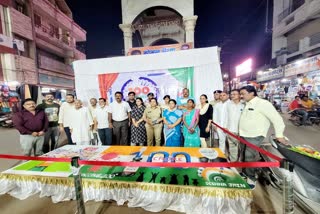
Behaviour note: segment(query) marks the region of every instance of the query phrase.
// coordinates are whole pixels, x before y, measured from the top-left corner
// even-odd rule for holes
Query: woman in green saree
[[[184,143],[184,147],[200,147],[200,130],[198,126],[199,118],[199,109],[195,109],[195,105],[194,100],[190,99],[187,102],[187,108],[183,115],[183,122],[184,126],[183,127]]]

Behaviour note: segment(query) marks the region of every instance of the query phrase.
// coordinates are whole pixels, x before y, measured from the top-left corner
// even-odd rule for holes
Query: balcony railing
[[[70,50],[74,47],[72,43],[68,38],[66,35],[59,34],[52,29],[44,25],[36,25],[35,27],[36,32],[39,36],[43,38],[48,39],[56,45],[60,46],[61,48],[65,48]]]
[[[295,42],[297,43],[294,43],[288,46],[287,49],[287,54],[291,54],[299,51],[299,42]]]
[[[27,16],[18,11],[11,7],[10,10],[11,21],[10,23],[12,28],[12,32],[19,35],[24,37],[30,40],[33,40],[32,27],[31,21],[30,17]]]
[[[312,46],[320,43],[320,33],[317,33],[310,36],[310,46]]]
[[[51,71],[55,71],[61,73],[72,75],[73,75],[73,71],[70,65],[67,65],[63,63],[50,58],[39,54],[38,56],[38,60],[39,68],[40,68]]]
[[[285,18],[295,11],[305,3],[305,0],[293,0],[291,5],[287,8],[284,10],[283,11],[283,12],[278,15],[278,23],[279,23]]]
[[[68,29],[73,37],[75,37],[77,41],[85,41],[86,39],[86,31],[84,30],[79,26],[73,20],[58,9],[51,3],[47,0],[32,0],[34,5],[34,10],[39,13],[50,17],[57,21],[57,22],[63,26],[63,28]]]

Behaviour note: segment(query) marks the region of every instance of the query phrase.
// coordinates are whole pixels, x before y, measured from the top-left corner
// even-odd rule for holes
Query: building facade
[[[190,42],[194,44],[194,32],[196,24],[197,16],[194,15],[194,7],[193,0],[147,0],[121,0],[122,8],[122,19],[123,23],[119,25],[120,29],[123,31],[124,39],[124,51],[126,55],[131,47],[139,47],[161,45]]]
[[[315,55],[320,53],[320,0],[274,0],[273,21],[273,28],[272,51],[273,64],[277,66],[282,65],[301,59]]]
[[[0,36],[0,46],[1,62],[0,81],[10,83],[10,82],[30,84],[59,89],[74,89],[74,75],[71,64],[74,60],[85,59],[86,55],[82,51],[78,50],[77,43],[86,41],[86,31],[84,30],[74,22],[71,11],[64,0],[0,0],[0,17],[1,21]]]

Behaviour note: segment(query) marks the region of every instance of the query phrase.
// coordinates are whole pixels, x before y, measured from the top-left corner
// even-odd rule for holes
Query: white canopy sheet
[[[75,61],[73,64],[75,75],[75,82],[77,97],[84,101],[88,101],[91,97],[100,98],[98,76],[99,74],[147,71],[176,68],[190,67],[194,67],[194,81],[193,79],[194,89],[195,101],[199,103],[199,98],[201,94],[207,94],[209,100],[213,99],[213,90],[221,90],[223,86],[220,64],[218,47],[212,47],[208,48],[194,49],[172,52],[146,55],[139,55],[96,59]]]

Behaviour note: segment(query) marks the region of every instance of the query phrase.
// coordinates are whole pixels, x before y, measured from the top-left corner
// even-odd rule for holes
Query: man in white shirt
[[[227,109],[226,128],[231,132],[236,135],[238,135],[239,131],[239,123],[240,117],[244,107],[244,104],[240,102],[240,91],[237,89],[233,89],[230,94],[231,96],[231,100],[232,101],[228,102]],[[229,135],[228,134],[227,139],[228,148],[227,156],[230,161],[238,161],[239,155],[239,141]]]
[[[74,145],[71,137],[71,134],[69,126],[72,121],[72,113],[75,108],[74,101],[74,95],[71,94],[67,94],[66,97],[66,102],[61,105],[60,109],[59,118],[60,132],[61,132],[65,131],[67,138],[68,142],[69,143],[67,144]]]
[[[128,129],[130,125],[131,117],[131,109],[128,103],[124,101],[123,100],[123,95],[120,91],[115,93],[115,98],[116,100],[110,104],[110,107],[108,111],[110,113],[108,114],[109,128],[113,128],[113,132],[116,138],[116,145],[127,145],[128,143]]]
[[[82,101],[78,99],[74,101],[75,107],[72,111],[72,120],[69,124],[71,135],[73,142],[77,145],[89,145],[90,143],[91,137],[91,133],[94,124],[93,119],[88,109],[88,108],[82,106]]]
[[[239,127],[239,134],[242,138],[251,143],[255,145],[260,147],[264,139],[267,135],[271,123],[273,124],[275,132],[275,136],[280,143],[287,144],[283,134],[285,127],[285,125],[281,116],[270,102],[266,100],[257,97],[256,89],[252,86],[248,85],[240,89],[240,94],[243,99],[246,103],[240,118]],[[249,147],[244,144],[240,144],[240,158],[245,162],[249,162],[256,161],[260,160],[259,152]],[[247,182],[253,189],[255,186],[257,168],[244,168],[243,171],[247,177]]]
[[[228,102],[230,102],[229,97],[229,95],[225,92],[221,92],[220,95],[220,101],[222,101],[218,103],[214,106],[213,117],[213,121],[219,125],[224,128],[226,128],[227,108]],[[226,135],[221,129],[214,126],[214,130],[217,132],[219,140],[219,146],[220,150],[224,153],[226,153]]]
[[[95,98],[91,98],[90,101],[89,111],[93,119],[95,118],[95,112],[97,108],[97,99]],[[93,139],[91,139],[90,144],[94,145],[98,145],[98,139],[97,132],[94,128],[92,131]],[[93,122],[96,124],[96,121]]]
[[[95,124],[96,122],[95,126],[98,132],[102,145],[111,145],[112,143],[112,129],[109,128],[108,114],[108,110],[109,108],[106,104],[106,99],[102,98],[99,98],[99,106],[96,108],[94,118]]]

